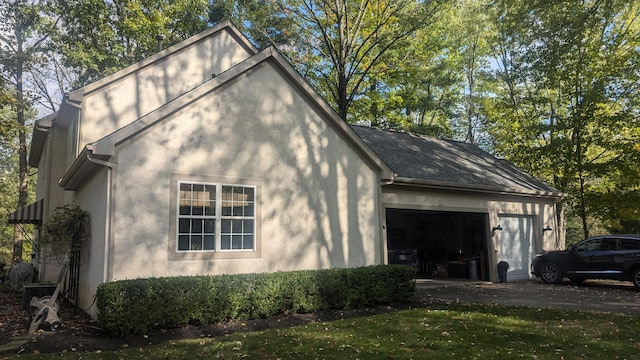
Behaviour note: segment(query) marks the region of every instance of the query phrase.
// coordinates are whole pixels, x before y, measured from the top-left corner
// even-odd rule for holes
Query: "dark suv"
[[[588,238],[574,245],[563,251],[552,251],[537,255],[531,265],[532,274],[542,279],[544,283],[560,283],[565,276],[573,282],[579,282],[588,279],[611,279],[623,281],[631,281],[637,289],[640,289],[640,235],[607,235]]]

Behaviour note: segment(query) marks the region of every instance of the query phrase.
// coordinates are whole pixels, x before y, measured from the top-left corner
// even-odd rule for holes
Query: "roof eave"
[[[57,113],[52,113],[36,121],[33,129],[32,138],[28,161],[29,166],[36,168],[38,167],[44,148],[49,132],[52,126],[53,120],[55,120]]]
[[[510,195],[530,197],[554,199],[556,202],[567,196],[565,193],[540,190],[533,190],[506,188],[501,188],[483,185],[478,185],[456,184],[448,182],[433,181],[402,177],[396,177],[392,185],[405,186],[411,186],[429,188],[441,190],[464,191],[471,191],[477,193],[504,195]]]
[[[82,184],[94,174],[95,174],[98,168],[103,166],[91,160],[94,157],[91,143],[89,145],[85,147],[62,178],[59,180],[58,185],[65,190],[73,191],[78,189]],[[108,157],[100,157],[105,159],[106,161]]]

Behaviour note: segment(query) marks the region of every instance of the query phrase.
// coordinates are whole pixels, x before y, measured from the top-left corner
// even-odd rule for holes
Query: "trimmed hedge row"
[[[403,265],[379,265],[359,268],[232,275],[153,278],[119,281],[100,284],[97,291],[98,322],[103,329],[115,334],[142,334],[155,327],[176,327],[188,324],[210,324],[228,320],[243,320],[269,317],[283,312],[305,313],[331,309],[350,309],[385,304],[408,302],[415,294],[415,268]]]

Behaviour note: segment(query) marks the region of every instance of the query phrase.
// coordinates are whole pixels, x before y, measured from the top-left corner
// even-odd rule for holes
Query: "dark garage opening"
[[[489,275],[487,269],[487,235],[488,213],[426,211],[399,209],[386,209],[388,257],[389,263],[401,263],[415,265],[419,277],[435,277],[464,278],[478,280],[489,280]]]

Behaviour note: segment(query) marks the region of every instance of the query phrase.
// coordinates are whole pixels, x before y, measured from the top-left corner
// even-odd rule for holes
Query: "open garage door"
[[[502,230],[499,231],[499,248],[498,260],[503,260],[509,263],[509,267],[507,273],[507,280],[521,280],[530,278],[530,265],[532,260],[535,255],[534,251],[533,217],[521,216],[499,216],[498,219]]]
[[[388,263],[396,263],[415,264],[419,276],[429,277],[434,276],[488,280],[487,257],[487,234],[488,214],[482,213],[460,212],[449,212],[397,209],[386,208]]]

